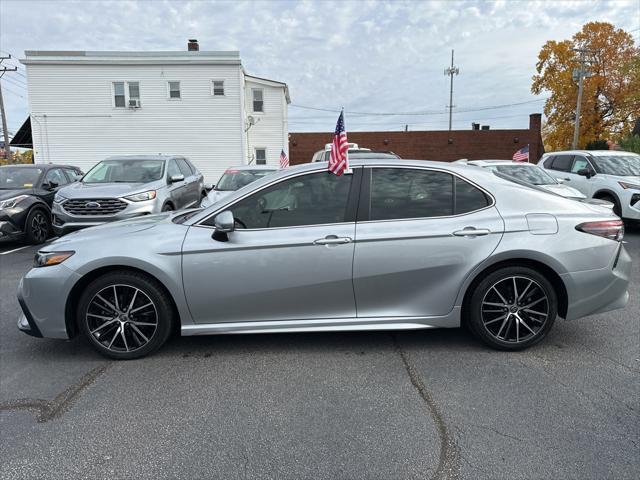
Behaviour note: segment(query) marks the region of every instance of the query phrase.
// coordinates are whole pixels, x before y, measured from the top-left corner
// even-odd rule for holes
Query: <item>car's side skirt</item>
[[[434,328],[454,328],[460,326],[458,306],[449,315],[434,317],[378,317],[299,320],[240,322],[197,324],[182,325],[180,333],[184,336],[218,334],[267,333],[308,332],[351,331],[400,330],[410,330]]]

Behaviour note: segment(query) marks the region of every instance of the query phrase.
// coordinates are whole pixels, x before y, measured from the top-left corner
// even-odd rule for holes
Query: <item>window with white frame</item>
[[[181,99],[181,95],[180,82],[178,81],[168,81],[168,98],[171,99],[177,99],[175,100]]]
[[[125,108],[128,106],[132,106],[132,101],[137,101],[137,106],[139,106],[140,94],[140,89],[139,82],[129,82],[120,81],[116,82],[112,82],[113,92],[113,104],[115,108]]]
[[[225,95],[224,86],[224,81],[222,80],[212,80],[212,95],[215,96],[223,96]]]
[[[262,89],[252,89],[253,102],[253,112],[255,112],[259,113],[264,112],[264,108],[263,91]]]
[[[255,148],[255,161],[256,165],[266,165],[266,149],[264,148]]]

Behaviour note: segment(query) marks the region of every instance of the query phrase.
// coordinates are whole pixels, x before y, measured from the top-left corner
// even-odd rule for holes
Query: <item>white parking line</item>
[[[0,252],[0,255],[4,255],[19,251],[24,249],[30,247],[30,245],[26,245],[26,246],[19,247],[8,251],[2,252]]]

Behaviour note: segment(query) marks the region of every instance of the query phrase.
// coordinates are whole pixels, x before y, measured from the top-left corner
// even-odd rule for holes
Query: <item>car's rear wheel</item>
[[[618,216],[620,217],[622,216],[620,203],[617,199],[610,195],[604,195],[598,198],[600,199],[609,202],[613,204],[613,213]]]
[[[25,224],[25,232],[28,242],[32,244],[40,244],[46,241],[50,234],[51,230],[51,222],[48,213],[39,208],[34,208],[28,215]]]
[[[526,348],[537,343],[543,339],[551,328],[557,315],[558,302],[556,293],[550,281],[543,275],[531,268],[514,266],[501,268],[487,275],[476,287],[467,305],[466,318],[470,329],[475,336],[491,347],[503,350],[517,350]]]
[[[106,273],[89,284],[82,293],[78,304],[77,317],[81,330],[92,346],[102,354],[115,359],[133,359],[142,357],[154,351],[164,344],[170,335],[173,321],[173,312],[172,303],[166,291],[157,281],[141,273],[126,271]]]

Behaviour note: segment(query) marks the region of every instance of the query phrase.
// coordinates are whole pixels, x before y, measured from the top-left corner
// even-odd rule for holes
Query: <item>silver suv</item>
[[[198,206],[202,198],[206,197],[202,174],[183,156],[131,156],[111,157],[96,164],[80,181],[59,190],[55,196],[52,211],[54,232],[59,236],[78,229],[149,214]]]

